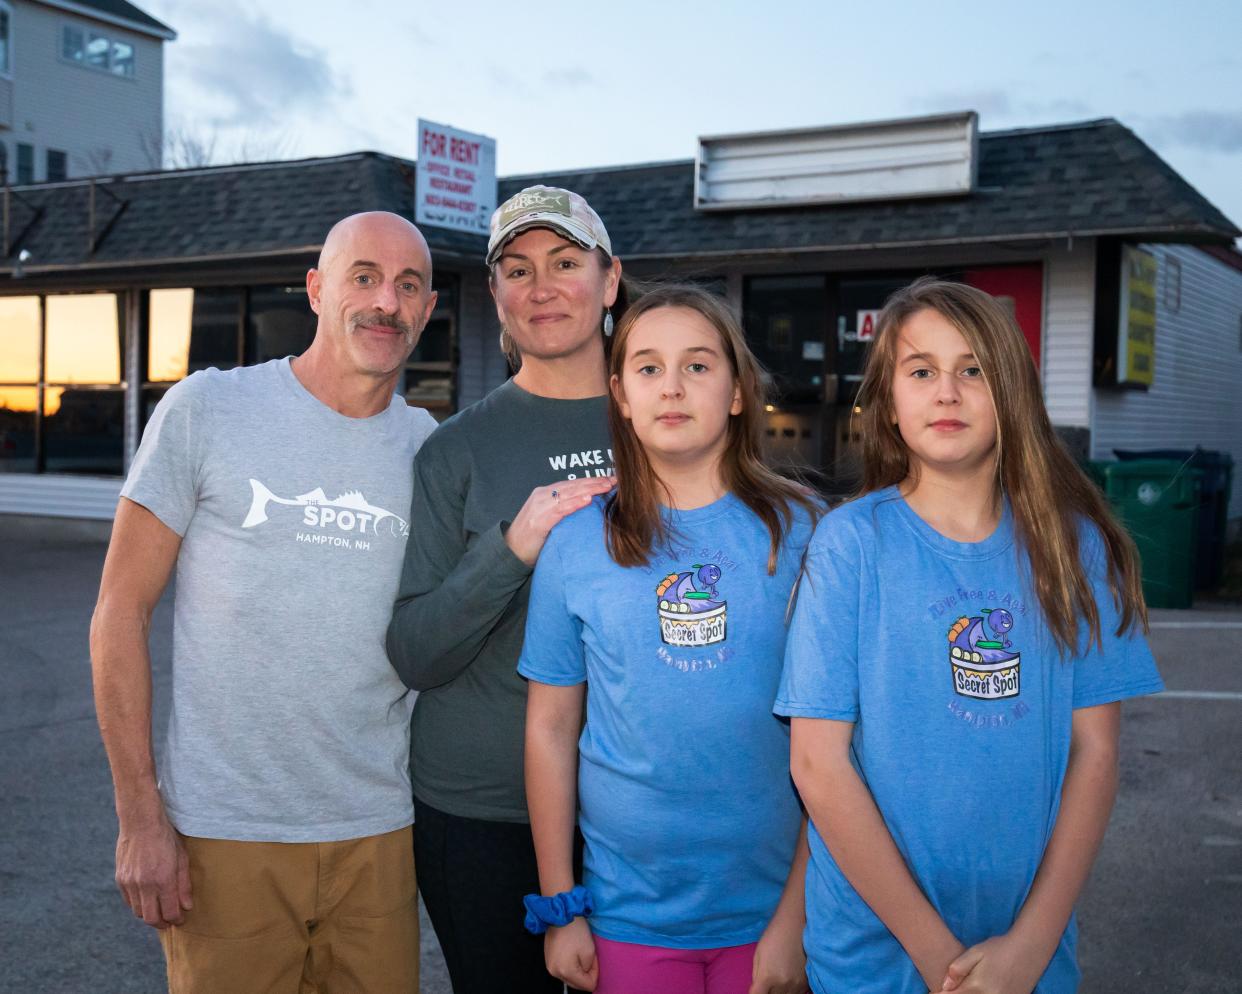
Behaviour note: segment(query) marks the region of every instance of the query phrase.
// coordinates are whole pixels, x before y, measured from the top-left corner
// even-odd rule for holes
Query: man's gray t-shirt
[[[407,684],[420,692],[414,712],[411,759],[415,793],[419,801],[458,817],[517,822],[528,820],[523,777],[525,682],[515,671],[523,640],[531,571],[506,545],[502,532],[536,487],[567,479],[610,475],[613,469],[604,396],[574,400],[537,397],[509,381],[441,425],[415,458],[412,513],[420,522],[407,546],[398,599],[388,637],[389,656]]]
[[[246,368],[195,373],[169,390],[148,425],[121,495],[147,508],[182,538],[176,571],[171,716],[159,767],[159,787],[171,822],[185,835],[222,839],[288,842],[333,841],[379,834],[407,826],[413,816],[407,767],[409,696],[384,653],[384,638],[409,529],[410,462],[436,422],[396,396],[384,412],[364,419],[342,416],[307,392],[284,359]]]

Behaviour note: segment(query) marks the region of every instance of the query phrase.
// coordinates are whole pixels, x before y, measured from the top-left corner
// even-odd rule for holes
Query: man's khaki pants
[[[160,932],[167,963],[169,994],[418,994],[419,929],[411,831],[409,827],[382,835],[331,843],[273,843],[183,838],[189,857],[193,906],[181,924]]]

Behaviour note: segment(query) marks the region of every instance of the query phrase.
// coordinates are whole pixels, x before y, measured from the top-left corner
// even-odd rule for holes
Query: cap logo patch
[[[530,191],[519,193],[505,203],[501,210],[500,227],[505,226],[520,216],[530,213],[558,213],[568,217],[573,217],[568,195],[561,192]]]

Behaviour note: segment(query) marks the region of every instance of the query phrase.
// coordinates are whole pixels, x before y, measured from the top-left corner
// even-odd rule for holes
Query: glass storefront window
[[[223,370],[234,368],[242,364],[239,335],[242,300],[242,292],[236,288],[213,288],[194,288],[187,366],[187,373],[214,367]]]
[[[148,382],[175,382],[196,371],[209,368],[230,369],[241,364],[238,332],[242,294],[237,288],[173,288],[150,290],[148,298],[147,377]]]
[[[195,291],[188,288],[151,290],[148,299],[148,317],[149,324],[147,380],[154,382],[174,382],[185,377],[188,371]]]
[[[84,387],[50,387],[45,390],[43,431],[44,463],[47,472],[119,476],[123,473],[124,391],[120,389],[104,389]]]
[[[751,348],[772,376],[778,405],[787,406],[821,403],[824,395],[825,347],[829,330],[829,308],[827,278],[823,275],[751,277],[746,289],[744,325]]]
[[[247,330],[247,362],[260,363],[287,356],[299,355],[309,347],[315,335],[317,316],[311,311],[305,285],[278,285],[274,286],[258,286],[250,288]]]
[[[154,412],[158,404],[168,391],[169,385],[162,385],[145,387],[142,392],[140,415],[141,424],[145,426]]]
[[[0,387],[0,473],[11,472],[33,472],[35,468],[35,424],[37,397],[37,387]]]
[[[455,402],[456,337],[455,330],[458,283],[456,278],[450,275],[437,280],[438,299],[436,307],[406,363],[402,391],[408,404],[426,409],[439,421],[453,413]]]
[[[40,328],[39,297],[0,297],[0,383],[38,383]]]
[[[69,384],[119,384],[121,380],[121,340],[117,296],[109,293],[50,296],[46,297],[46,365],[45,382]]]
[[[829,357],[824,351],[830,324],[830,312],[827,276],[821,274],[751,277],[746,283],[744,327],[753,352],[773,377],[772,402],[765,413],[763,442],[766,458],[774,465],[809,476],[822,460],[822,408]]]

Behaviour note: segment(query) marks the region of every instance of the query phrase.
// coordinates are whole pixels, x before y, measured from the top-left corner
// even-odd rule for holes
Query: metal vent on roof
[[[888,200],[966,194],[974,189],[977,174],[978,116],[974,111],[955,114],[811,129],[701,137],[696,160],[695,208],[701,210],[742,209],[874,200]]]

